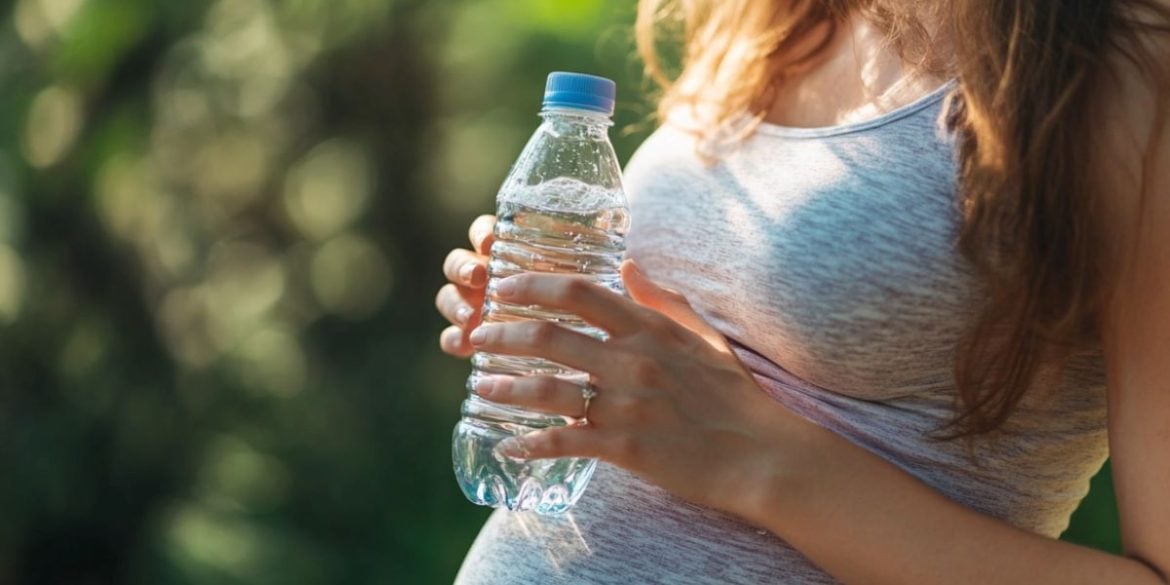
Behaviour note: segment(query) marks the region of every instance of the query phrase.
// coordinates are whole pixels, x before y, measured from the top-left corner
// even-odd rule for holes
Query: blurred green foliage
[[[432,305],[446,251],[465,244],[465,228],[475,215],[492,211],[494,191],[535,124],[543,80],[549,70],[589,71],[616,78],[621,92],[614,143],[624,161],[645,135],[650,107],[631,47],[632,4],[576,0],[19,0],[7,4],[0,40],[0,342],[0,583],[281,583],[449,583],[488,511],[466,504],[450,475],[449,432],[457,417],[467,365],[438,352],[436,338],[443,325]],[[1116,517],[1106,476],[1070,532],[1077,540],[1116,550]]]

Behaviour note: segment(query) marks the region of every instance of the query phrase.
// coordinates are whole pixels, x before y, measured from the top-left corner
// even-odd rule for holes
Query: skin
[[[612,335],[605,343],[547,323],[479,324],[493,217],[479,217],[471,227],[472,250],[453,250],[443,268],[450,282],[436,297],[437,308],[454,324],[441,334],[442,350],[464,358],[476,347],[490,352],[545,357],[588,372],[598,392],[589,411],[590,425],[534,432],[500,447],[518,458],[594,456],[628,469],[688,500],[735,514],[778,535],[845,584],[877,584],[1166,585],[1170,571],[1170,368],[1170,159],[1170,127],[1154,115],[1158,95],[1146,80],[1119,60],[1118,83],[1102,91],[1105,127],[1101,175],[1108,186],[1105,213],[1112,237],[1109,260],[1123,267],[1102,325],[1108,381],[1110,446],[1125,550],[1120,557],[1032,534],[954,503],[886,461],[791,413],[766,397],[717,332],[703,321],[680,294],[656,286],[629,260],[621,266],[630,300],[568,275],[522,274],[500,282],[510,302],[541,305],[574,312]],[[817,126],[846,121],[861,108],[881,112],[912,99],[878,100],[898,78],[887,56],[859,36],[837,41],[825,61],[836,66],[793,82],[798,89],[777,99],[786,115],[773,121]],[[570,416],[581,415],[580,387],[551,378],[498,379],[475,390],[494,401]],[[834,105],[800,111],[801,95],[835,99]],[[842,85],[834,76],[860,77],[863,82]],[[852,69],[839,63],[849,51],[857,61]],[[828,92],[833,87],[853,87],[856,92]]]

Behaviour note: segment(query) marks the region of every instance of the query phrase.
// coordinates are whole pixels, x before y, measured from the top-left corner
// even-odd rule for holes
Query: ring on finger
[[[581,395],[584,403],[583,406],[583,413],[578,422],[579,425],[586,426],[590,424],[589,415],[589,411],[592,400],[599,395],[591,382],[587,380],[581,387]]]

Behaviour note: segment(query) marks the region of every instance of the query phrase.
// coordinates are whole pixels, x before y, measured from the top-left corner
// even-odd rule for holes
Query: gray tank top
[[[627,241],[629,253],[654,280],[685,293],[697,310],[733,341],[737,353],[767,393],[779,403],[888,460],[955,501],[1038,534],[1057,538],[1107,455],[1103,362],[1099,351],[1076,357],[1062,375],[1029,395],[995,444],[936,441],[929,436],[954,415],[953,369],[956,344],[980,302],[980,287],[956,249],[959,219],[953,139],[938,122],[950,84],[913,103],[865,122],[815,130],[765,125],[710,167],[695,157],[694,138],[669,124],[654,132],[629,163],[626,175],[633,224]],[[726,514],[685,502],[621,469],[601,463],[583,500],[563,518],[495,511],[468,553],[456,582],[460,585],[562,583],[827,584],[836,582],[782,540]]]

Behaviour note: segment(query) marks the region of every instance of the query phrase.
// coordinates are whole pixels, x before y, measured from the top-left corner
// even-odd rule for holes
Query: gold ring
[[[598,394],[590,382],[586,381],[581,390],[581,394],[584,402],[583,414],[580,418],[578,424],[583,425],[589,425],[590,423],[588,416],[591,402]]]

